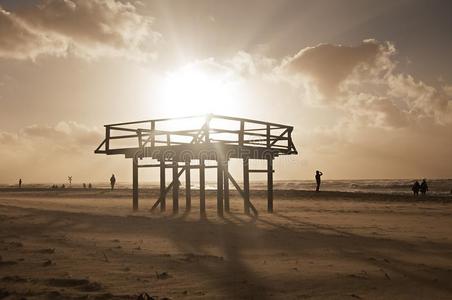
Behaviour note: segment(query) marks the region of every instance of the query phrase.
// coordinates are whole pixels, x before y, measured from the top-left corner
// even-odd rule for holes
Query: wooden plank
[[[152,167],[150,168],[155,167],[159,167],[162,165],[158,164],[142,164],[137,166],[139,167],[137,168],[145,168]]]
[[[244,212],[247,214],[251,213],[250,212],[249,201],[250,203],[250,195],[249,176],[249,160],[248,158],[244,158],[243,161],[243,180],[244,186],[243,190],[244,194]]]
[[[220,159],[217,162],[217,215],[221,217],[223,216],[223,207],[224,209],[223,202],[224,198],[223,187],[223,177],[224,173],[223,172],[223,163]]]
[[[266,173],[269,171],[267,169],[263,170],[257,170],[255,169],[251,170],[250,168],[249,172],[252,173]]]
[[[137,211],[138,209],[138,159],[136,156],[131,160],[133,161],[132,165],[133,185],[133,211]]]
[[[186,189],[185,187],[186,201],[186,211],[190,211],[191,209],[191,173],[190,159],[185,162],[185,169],[186,167],[185,175]]]
[[[107,126],[105,128],[106,131],[105,136],[105,150],[108,151],[110,147],[110,128],[111,127]]]
[[[164,200],[168,192],[172,189],[174,182],[173,180],[163,191],[163,192],[159,198],[154,204],[151,209],[151,211],[154,211],[157,206]],[[185,170],[185,167],[182,167],[178,174],[177,173],[177,177],[178,179]]]
[[[240,121],[240,125],[239,140],[239,145],[242,146],[243,146],[244,142],[244,128],[245,126],[244,121]]]
[[[160,208],[161,212],[164,212],[166,209],[166,191],[165,193],[166,185],[166,175],[165,160],[162,158],[161,157],[160,164],[160,198],[159,196],[160,204]]]
[[[257,124],[266,125],[268,124],[272,126],[279,127],[287,127],[287,125],[280,124],[276,123],[267,122],[256,120],[244,118],[231,117],[222,115],[211,115],[211,118],[214,119],[221,119],[237,121],[244,121],[244,122]]]
[[[202,158],[198,161],[200,162],[199,175],[199,182],[200,186],[199,190],[200,196],[200,211],[201,215],[205,215],[206,206],[205,205],[205,163],[203,158]]]
[[[151,121],[151,132],[149,137],[151,144],[151,148],[155,147],[155,123],[156,123],[155,121]]]
[[[104,141],[95,149],[94,153],[102,153],[102,154],[106,152],[106,150],[100,150],[102,146],[106,143],[106,139],[104,139]]]
[[[244,192],[239,185],[232,176],[228,171],[227,176],[236,189],[244,200],[246,200],[245,194]],[[253,212],[256,217],[258,214],[257,210],[251,202],[249,200],[249,206]]]
[[[270,213],[274,212],[273,211],[273,171],[274,173],[273,166],[273,159],[274,158],[270,157],[268,158],[267,159],[267,198],[268,204],[267,211]]]
[[[267,124],[266,129],[266,133],[267,137],[266,138],[266,142],[267,148],[270,148],[270,146],[271,140],[270,142],[271,136],[270,138],[271,134],[270,126],[271,125]]]
[[[224,173],[223,177],[224,183],[223,181],[224,197],[224,207],[225,211],[229,213],[230,211],[230,199],[229,186],[228,165],[228,161],[227,159],[224,163],[223,170]]]
[[[178,178],[179,178],[178,173],[178,163],[175,159],[173,162],[172,172],[173,180],[172,192],[173,204],[173,213],[176,214],[178,213],[179,209],[179,186],[180,186]]]

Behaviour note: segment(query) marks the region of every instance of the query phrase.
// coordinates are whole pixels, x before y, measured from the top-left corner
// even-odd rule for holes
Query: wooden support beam
[[[267,124],[266,127],[266,144],[267,148],[270,148],[271,146],[271,138],[270,140],[271,133],[271,129],[269,128],[271,128],[269,124]]]
[[[220,159],[219,161],[218,159],[217,164],[217,212],[218,216],[222,217],[223,215],[223,202],[224,198],[223,189],[223,174],[224,176],[223,169],[223,163]]]
[[[246,199],[244,191],[240,188],[239,184],[238,184],[229,172],[228,171],[227,176],[236,189],[244,200],[246,201]],[[257,210],[251,202],[249,200],[249,206],[253,212],[256,217],[258,214]]]
[[[268,157],[267,160],[267,194],[268,206],[267,208],[269,213],[272,213],[273,211],[273,171],[274,173],[273,166],[273,157]]]
[[[139,148],[143,147],[142,131],[139,129],[136,130],[136,131],[138,139],[138,146]]]
[[[132,166],[133,184],[133,211],[137,211],[138,209],[138,159],[136,155],[132,160],[133,160]]]
[[[185,190],[186,198],[186,211],[190,211],[191,209],[191,174],[190,160],[187,160],[185,163],[185,178],[186,186]]]
[[[210,143],[210,118],[209,115],[206,119],[205,125],[204,138],[206,143]]]
[[[163,158],[161,158],[160,163],[160,194],[159,198],[160,202],[160,208],[161,212],[164,212],[166,209],[166,195],[165,191],[166,187],[166,173],[165,162]]]
[[[180,186],[178,178],[178,162],[175,160],[173,160],[172,176],[173,176],[172,196],[173,200],[173,213],[176,214],[178,213],[179,209],[179,186]]]
[[[205,163],[203,158],[200,158],[199,163],[200,161],[199,176],[199,180],[200,188],[199,186],[200,200],[200,211],[201,215],[205,215],[206,208],[205,203]]]
[[[163,185],[164,190],[161,194],[159,198],[154,204],[151,209],[151,211],[154,211],[156,207],[162,203],[162,201],[164,201],[167,194],[173,187],[174,181],[173,181],[165,188]],[[180,171],[178,172],[177,177],[178,178],[180,177],[185,170],[185,167],[182,167]]]
[[[243,158],[243,178],[244,186],[243,190],[244,194],[244,212],[247,214],[251,213],[250,212],[249,201],[250,203],[250,196],[249,177],[249,159],[247,158]]]
[[[223,172],[224,173],[223,177],[224,183],[223,181],[224,197],[224,208],[227,213],[231,212],[230,211],[230,204],[229,200],[230,196],[229,191],[229,178],[228,173],[229,175],[228,168],[228,160],[224,161]]]
[[[254,170],[249,170],[250,173],[268,173],[268,170],[267,169],[263,170],[262,168],[262,170],[256,169],[252,169]]]
[[[138,165],[138,168],[142,168],[155,167],[159,167],[162,165],[158,164],[141,164],[143,165]]]
[[[152,148],[155,147],[155,121],[151,121],[151,127],[150,140],[151,138],[150,144]]]
[[[106,133],[105,136],[105,151],[108,151],[110,147],[110,126],[105,126]]]
[[[243,146],[244,142],[244,131],[245,125],[244,121],[240,121],[240,128],[238,140],[239,142],[239,146]]]

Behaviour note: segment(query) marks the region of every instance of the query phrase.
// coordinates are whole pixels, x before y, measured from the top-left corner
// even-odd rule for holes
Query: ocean
[[[413,179],[379,179],[377,180],[326,180],[322,181],[321,190],[326,191],[353,192],[399,194],[412,194],[411,187],[415,180]],[[315,182],[312,180],[288,180],[286,181],[274,181],[274,190],[315,190]],[[429,188],[428,193],[438,195],[452,195],[452,179],[431,179],[427,181]],[[24,184],[23,188],[49,188],[53,183],[37,183],[35,184]],[[251,181],[251,189],[266,189],[266,183],[263,181]],[[157,182],[147,183],[141,180],[139,188],[153,188],[157,189],[159,186]],[[93,188],[109,188],[109,182],[93,182]],[[128,182],[118,182],[116,188],[132,189],[132,184]],[[206,182],[206,189],[216,189],[216,182]],[[72,187],[77,188],[81,188],[83,183],[73,183]],[[0,188],[15,187],[12,185],[0,185]],[[195,189],[200,188],[196,182],[191,185]],[[67,181],[64,186],[69,187]],[[58,183],[59,187],[64,183]]]

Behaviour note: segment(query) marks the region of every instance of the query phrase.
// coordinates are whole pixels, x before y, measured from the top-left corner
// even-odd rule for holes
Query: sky
[[[199,1],[40,0],[18,1],[0,0],[0,184],[13,184],[21,177],[25,183],[64,182],[70,174],[76,182],[106,182],[113,172],[120,181],[131,181],[131,162],[121,157],[96,155],[92,152],[103,140],[103,125],[125,121],[209,113],[216,113],[294,125],[293,138],[300,155],[277,158],[275,180],[312,179],[316,169],[323,170],[325,179],[427,178],[452,178],[452,2],[445,0],[412,0],[374,1],[356,0],[326,1]],[[143,176],[150,181],[157,179],[155,172],[146,170]]]

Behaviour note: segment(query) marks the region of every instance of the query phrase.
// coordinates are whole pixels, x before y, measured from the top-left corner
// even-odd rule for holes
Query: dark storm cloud
[[[0,57],[21,59],[28,58],[34,58],[42,54],[61,55],[69,53],[88,58],[102,56],[124,56],[134,59],[146,59],[152,55],[152,46],[160,35],[151,29],[152,18],[139,14],[133,4],[110,0],[43,0],[12,12],[2,9],[0,13]]]

